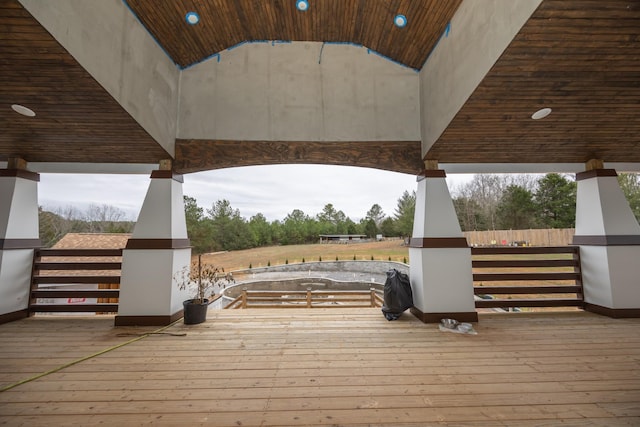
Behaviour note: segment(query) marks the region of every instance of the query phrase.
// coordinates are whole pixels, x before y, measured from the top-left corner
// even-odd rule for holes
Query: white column
[[[594,169],[576,175],[577,185],[576,227],[573,244],[580,246],[581,269],[584,291],[585,309],[613,317],[640,317],[640,227],[618,183],[616,171],[611,169]]]
[[[0,173],[0,324],[28,316],[34,248],[39,248],[41,244],[39,235],[37,192],[38,174],[22,169],[2,169]]]
[[[438,322],[443,318],[453,318],[459,321],[477,321],[478,317],[475,309],[471,257],[471,252],[466,239],[462,233],[445,179],[447,174],[442,170],[426,170],[418,179],[413,235],[409,247],[410,265],[410,274],[414,303],[413,314],[424,322]]]
[[[115,320],[116,326],[129,325],[166,325],[182,317],[182,302],[189,297],[186,291],[181,291],[174,283],[174,276],[186,266],[190,265],[191,250],[186,228],[182,187],[182,177],[167,170],[161,170],[152,172],[150,185],[132,235],[123,252],[122,272],[118,314]]]

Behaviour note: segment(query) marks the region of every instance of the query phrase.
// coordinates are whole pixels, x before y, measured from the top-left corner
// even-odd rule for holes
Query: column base
[[[449,318],[454,319],[460,322],[478,322],[478,313],[474,311],[475,312],[459,312],[437,313],[424,313],[416,307],[412,307],[410,310],[412,314],[424,323],[438,323],[444,318]]]
[[[114,323],[114,326],[167,326],[180,319],[183,317],[183,309],[171,315],[152,315],[148,316],[142,315],[138,316],[122,315],[116,315]]]
[[[29,311],[28,309],[25,309],[16,311],[10,313],[0,314],[0,324],[8,323],[14,321],[29,317]]]
[[[589,303],[585,302],[583,307],[585,311],[588,311],[597,314],[613,318],[640,318],[640,308],[629,308],[619,309],[611,308]]]

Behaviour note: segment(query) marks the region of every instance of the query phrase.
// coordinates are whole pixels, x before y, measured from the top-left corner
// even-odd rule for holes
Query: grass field
[[[403,240],[387,240],[379,242],[353,243],[347,244],[318,244],[275,246],[264,247],[245,250],[208,254],[202,256],[203,261],[223,268],[227,271],[246,269],[250,265],[255,268],[269,265],[279,265],[289,263],[309,262],[323,260],[323,261],[348,260],[371,260],[372,256],[377,261],[387,261],[408,262],[408,247],[403,244]]]

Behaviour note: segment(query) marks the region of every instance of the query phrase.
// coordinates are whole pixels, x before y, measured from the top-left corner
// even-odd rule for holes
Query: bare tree
[[[474,225],[479,228],[494,229],[498,226],[497,209],[501,199],[506,189],[510,186],[515,185],[531,192],[535,191],[537,184],[537,175],[529,174],[475,174],[473,178],[469,183],[460,185],[454,188],[452,192],[455,200],[458,200],[457,207],[458,211],[463,210],[466,219],[473,218],[477,219],[481,218],[483,219]],[[465,224],[469,227],[474,227],[472,223]]]
[[[85,213],[84,219],[89,222],[93,221],[100,222],[115,222],[123,220],[125,216],[125,212],[118,208],[110,205],[104,204],[100,205],[94,204],[90,204]]]

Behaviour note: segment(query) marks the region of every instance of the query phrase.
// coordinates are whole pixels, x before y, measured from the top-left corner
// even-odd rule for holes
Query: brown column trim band
[[[168,170],[153,170],[151,174],[151,178],[154,179],[172,179],[178,182],[182,183],[184,182],[183,175],[172,172],[174,171]]]
[[[584,310],[597,314],[602,315],[613,318],[640,318],[640,308],[632,308],[616,309],[588,303],[584,302]]]
[[[409,247],[414,248],[469,248],[469,245],[465,237],[445,237],[441,238],[411,238],[410,241]]]
[[[183,317],[183,309],[171,315],[145,316],[128,316],[116,315],[114,322],[114,326],[167,326]]]
[[[574,235],[572,245],[595,246],[633,246],[640,245],[640,235]]]
[[[420,310],[413,306],[410,310],[413,315],[417,318],[424,323],[440,323],[441,319],[448,318],[454,319],[460,322],[478,322],[478,313],[474,311],[475,312],[457,312],[435,313],[424,313]]]
[[[435,170],[424,170],[419,173],[417,177],[417,182],[419,182],[427,178],[446,178],[446,174],[445,170],[437,169]]]
[[[589,179],[597,177],[617,177],[618,175],[615,169],[593,169],[593,170],[582,172],[576,174],[576,181],[580,181],[582,180]]]
[[[41,248],[42,246],[41,240],[38,237],[33,239],[0,239],[0,250],[17,249],[30,249]]]
[[[21,169],[0,169],[0,177],[17,177],[32,181],[39,182],[40,180],[40,175],[37,173]]]
[[[0,314],[0,324],[8,323],[14,321],[22,319],[29,317],[29,311],[28,309],[25,309],[21,310],[8,313],[2,314]]]
[[[190,239],[161,239],[163,238],[155,239],[142,239],[130,238],[128,241],[125,249],[181,249],[190,248]]]

